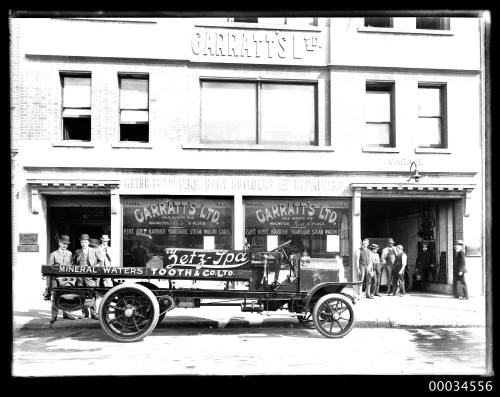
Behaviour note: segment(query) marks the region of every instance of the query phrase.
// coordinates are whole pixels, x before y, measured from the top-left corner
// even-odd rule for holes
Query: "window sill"
[[[451,154],[451,150],[450,150],[447,148],[430,148],[418,147],[420,148],[415,148],[415,153],[426,153],[445,154]]]
[[[333,147],[327,146],[318,146],[286,145],[288,146],[280,145],[268,145],[246,144],[182,144],[182,149],[193,149],[216,150],[246,150],[269,151],[293,151],[316,152],[334,152]]]
[[[362,149],[363,152],[382,153],[399,153],[400,151],[399,149],[392,147],[379,147],[366,146],[362,147]]]
[[[111,144],[112,149],[113,148],[122,148],[141,149],[152,149],[153,147],[150,143],[132,142],[120,142]]]
[[[449,30],[444,30],[422,29],[401,29],[397,28],[367,27],[358,27],[358,32],[371,33],[382,33],[397,34],[420,35],[450,36],[455,35]]]
[[[82,141],[73,141],[70,140],[66,141],[56,142],[52,143],[53,148],[54,147],[74,147],[93,148],[94,144],[90,142]]]

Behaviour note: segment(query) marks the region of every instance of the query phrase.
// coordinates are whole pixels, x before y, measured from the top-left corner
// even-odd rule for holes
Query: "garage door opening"
[[[427,285],[433,283],[446,283],[449,269],[449,257],[450,247],[449,242],[453,232],[450,210],[452,202],[448,200],[430,199],[384,199],[366,198],[361,200],[361,234],[363,238],[369,238],[371,243],[379,244],[379,255],[387,243],[387,238],[393,238],[396,244],[402,244],[407,255],[407,270],[405,276],[405,282],[407,290],[426,290]],[[387,275],[382,271],[381,291],[386,290],[387,284]],[[423,253],[423,245],[427,245],[427,253]]]

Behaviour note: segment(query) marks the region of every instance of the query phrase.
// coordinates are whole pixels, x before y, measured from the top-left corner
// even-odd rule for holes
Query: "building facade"
[[[78,236],[84,232],[95,238],[109,234],[115,266],[151,266],[161,261],[160,252],[166,247],[242,249],[245,242],[258,249],[269,249],[290,239],[293,252],[307,251],[312,260],[342,267],[347,280],[359,279],[353,259],[363,237],[383,244],[390,236],[403,245],[408,255],[408,283],[423,289],[452,294],[453,240],[465,240],[470,295],[484,295],[485,266],[484,73],[484,21],[480,18],[446,18],[392,17],[383,18],[11,18],[11,113],[12,239],[14,290],[39,299],[45,285],[39,270],[62,233],[71,236],[71,252],[79,248]],[[436,263],[427,280],[421,280],[416,262],[422,242],[428,244]]]

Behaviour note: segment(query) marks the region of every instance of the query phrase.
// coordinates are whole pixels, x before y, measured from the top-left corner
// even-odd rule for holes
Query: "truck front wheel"
[[[103,298],[99,308],[99,314],[100,324],[103,330],[113,339],[120,342],[135,342],[142,339],[153,331],[157,324],[159,316],[159,304],[154,294],[147,288],[138,284],[124,284],[114,287],[108,291]]]

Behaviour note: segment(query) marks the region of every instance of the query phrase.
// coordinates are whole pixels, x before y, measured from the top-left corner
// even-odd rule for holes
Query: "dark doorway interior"
[[[385,246],[388,238],[393,238],[397,244],[402,244],[407,255],[407,272],[405,279],[408,289],[419,288],[423,270],[417,264],[417,258],[423,242],[427,243],[428,247],[436,265],[428,281],[435,282],[440,278],[438,254],[435,249],[439,238],[438,217],[439,202],[435,200],[413,199],[361,199],[361,232],[362,238],[368,237],[371,241],[380,245],[379,254]],[[446,265],[442,269],[446,271]]]
[[[71,243],[68,249],[73,252],[80,247],[79,240],[80,234],[87,234],[92,238],[98,239],[104,234],[111,235],[110,228],[110,208],[103,199],[96,200],[92,197],[87,198],[77,197],[73,203],[70,196],[61,201],[55,200],[49,201],[48,212],[50,229],[49,242],[50,252],[58,248],[58,239],[60,235],[66,234],[70,237]]]

